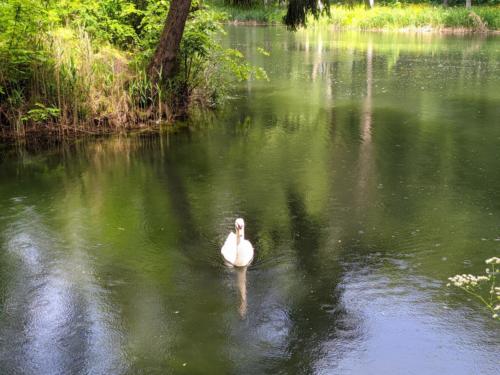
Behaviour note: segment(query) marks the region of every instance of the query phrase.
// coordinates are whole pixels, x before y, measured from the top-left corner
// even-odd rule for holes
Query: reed
[[[110,45],[93,46],[87,32],[81,29],[60,28],[51,31],[38,41],[36,52],[38,56],[19,63],[14,59],[6,59],[11,66],[0,67],[0,86],[6,99],[2,101],[0,111],[7,128],[17,135],[23,135],[40,127],[48,128],[64,136],[76,132],[106,132],[117,128],[138,125],[139,117],[130,115],[135,104],[131,98],[130,81],[138,74],[130,69],[129,56],[125,53]],[[24,73],[17,79],[12,78],[11,71],[19,68]]]

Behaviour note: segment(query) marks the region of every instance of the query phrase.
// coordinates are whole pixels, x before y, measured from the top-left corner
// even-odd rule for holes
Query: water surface
[[[461,293],[445,287],[448,275],[482,272],[485,258],[500,254],[500,39],[496,37],[449,37],[433,35],[338,33],[314,30],[292,34],[281,28],[237,28],[228,28],[227,44],[240,49],[269,72],[270,82],[242,83],[227,107],[215,116],[204,116],[175,133],[158,136],[120,136],[35,152],[17,149],[1,151],[0,178],[0,374],[242,374],[497,374],[500,349],[500,327],[480,305]],[[237,216],[246,218],[246,234],[256,247],[256,259],[246,272],[227,269],[219,258],[219,249]],[[271,52],[269,58],[256,52],[258,46]]]

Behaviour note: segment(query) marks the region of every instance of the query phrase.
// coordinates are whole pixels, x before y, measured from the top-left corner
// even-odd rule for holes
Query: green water
[[[0,153],[0,374],[16,374],[497,374],[500,349],[500,325],[475,301],[445,285],[448,275],[482,272],[485,258],[500,255],[500,45],[499,37],[450,37],[431,35],[337,33],[313,30],[291,34],[280,28],[237,28],[228,28],[227,44],[240,49],[269,72],[270,82],[241,83],[231,102],[217,115],[202,117],[177,132],[156,136],[120,136],[37,151],[6,147]],[[247,271],[225,268],[218,251],[238,215],[246,219],[246,235],[256,248],[256,258]],[[257,46],[270,51],[269,58],[256,52]]]

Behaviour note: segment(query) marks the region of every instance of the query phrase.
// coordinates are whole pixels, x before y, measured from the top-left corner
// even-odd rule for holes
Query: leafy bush
[[[35,103],[35,107],[27,112],[21,119],[23,121],[32,121],[38,123],[45,123],[56,120],[60,114],[60,109],[53,107],[47,107],[40,103]]]
[[[199,104],[211,107],[218,105],[226,96],[232,79],[243,80],[253,78],[262,79],[267,77],[264,71],[248,64],[241,53],[236,50],[223,48],[217,40],[216,34],[224,34],[221,24],[225,19],[225,14],[195,4],[195,11],[191,12],[185,27],[179,55],[179,71],[176,79],[168,82],[162,86],[146,84],[153,91],[148,97],[154,97],[154,92],[161,93],[166,101],[167,106],[166,110],[170,109],[170,115],[176,114],[185,115],[184,111],[192,99]],[[143,38],[141,46],[143,52],[137,57],[137,63],[144,66],[149,61],[160,36],[161,27],[157,27],[167,15],[153,3],[147,10],[141,26],[147,37]]]

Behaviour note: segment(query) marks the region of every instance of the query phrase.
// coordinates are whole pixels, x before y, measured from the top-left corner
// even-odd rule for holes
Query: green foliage
[[[226,19],[226,14],[214,11],[209,7],[194,2],[193,6],[195,10],[191,12],[185,27],[179,55],[179,71],[176,79],[165,83],[161,88],[150,86],[152,90],[162,92],[170,108],[175,108],[187,105],[191,99],[200,104],[211,107],[217,106],[227,96],[232,80],[268,79],[264,71],[247,63],[242,53],[236,50],[223,48],[217,39],[217,35],[223,34],[222,22]],[[141,27],[146,37],[141,41],[142,52],[137,58],[138,64],[144,64],[148,62],[158,42],[162,27],[157,26],[166,16],[166,11],[157,4],[152,4],[146,11],[147,16],[143,20]]]
[[[403,6],[397,3],[396,5],[383,7],[376,7],[373,9],[367,9],[361,6],[355,7],[336,7],[332,8],[332,16],[331,23],[344,27],[351,27],[365,29],[389,29],[430,27],[435,28],[444,28],[448,27],[457,28],[465,28],[474,30],[483,31],[483,24],[489,29],[494,30],[500,28],[500,11],[498,8],[486,7],[474,7],[474,11],[480,18],[471,17],[471,11],[461,7],[437,7],[422,5],[411,5]]]
[[[36,123],[45,123],[53,121],[57,119],[60,115],[60,109],[55,107],[47,107],[40,103],[35,103],[35,108],[31,109],[23,116],[21,118],[22,121],[32,121]]]
[[[221,22],[224,16],[207,9],[199,9],[187,23],[181,46],[181,66],[179,78],[190,94],[195,91],[205,97],[210,105],[217,105],[228,91],[228,76],[240,81],[255,78],[259,79],[267,78],[263,70],[254,67],[247,63],[242,53],[237,50],[223,48],[216,39],[216,34],[224,32],[221,26]]]
[[[88,32],[92,39],[102,42],[108,42],[121,47],[129,47],[138,44],[138,28],[144,15],[143,11],[137,4],[148,3],[148,1],[111,0],[56,0],[46,2],[51,5],[51,11],[53,18],[61,25],[65,25],[70,24],[74,27],[80,27],[84,29]]]
[[[259,47],[258,46],[257,51],[264,56],[270,56],[270,52],[268,51],[267,51],[261,47]]]
[[[330,7],[330,15],[325,14],[319,17],[309,16],[305,23],[313,26],[322,25],[333,25],[346,28],[365,29],[390,29],[430,27],[435,28],[461,28],[482,31],[500,29],[500,8],[496,6],[475,6],[479,4],[499,4],[498,0],[473,1],[473,14],[463,6],[465,1],[449,2],[450,5],[456,4],[457,6],[442,7],[442,1],[377,1],[374,9],[368,9],[363,1],[334,1]],[[285,8],[275,5],[256,5],[250,8],[224,6],[217,3],[217,8],[227,13],[229,21],[266,23],[270,24],[279,23],[285,14]]]
[[[247,22],[251,21],[256,23],[277,24],[281,24],[286,11],[283,7],[273,5],[265,6],[239,7],[224,5],[217,3],[214,5],[215,9],[225,13],[229,21],[240,22]]]
[[[234,51],[224,49],[216,42],[217,34],[222,32],[221,23],[223,16],[195,1],[186,28],[181,47],[178,79],[162,84],[152,83],[146,73],[146,67],[158,42],[169,7],[169,0],[43,0],[3,0],[0,4],[0,71],[0,123],[18,132],[24,128],[44,123],[84,129],[114,127],[159,120],[170,116],[175,107],[174,102],[179,100],[188,105],[192,96],[199,102],[211,106],[218,104],[227,94],[231,79],[247,79],[251,77],[265,77],[264,72],[247,64],[242,55]]]

